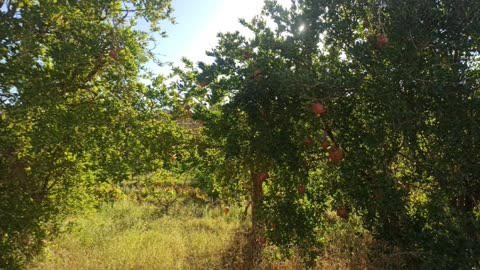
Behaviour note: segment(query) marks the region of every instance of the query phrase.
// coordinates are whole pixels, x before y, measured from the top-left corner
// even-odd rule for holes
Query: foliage
[[[207,155],[214,151],[220,164],[215,184],[235,188],[251,198],[254,206],[253,223],[255,228],[270,227],[273,222],[279,229],[280,237],[271,239],[281,244],[302,243],[308,247],[316,229],[322,229],[322,214],[328,207],[357,213],[362,217],[364,226],[380,240],[396,246],[412,256],[405,262],[408,268],[447,268],[470,269],[477,264],[480,256],[478,206],[480,198],[479,165],[480,126],[478,121],[480,108],[478,52],[480,37],[479,2],[470,0],[456,1],[297,1],[287,9],[273,1],[266,1],[263,13],[249,22],[241,22],[255,34],[252,39],[245,38],[239,32],[219,34],[219,44],[208,53],[213,63],[199,63],[195,66],[187,60],[185,69],[175,71],[179,78],[174,87],[182,93],[177,98],[192,105],[194,118],[204,122],[204,134],[210,138],[210,148],[204,151]],[[270,177],[266,182],[259,177],[267,171]],[[320,112],[316,103],[322,104],[326,112]],[[303,186],[306,192],[299,192],[299,186]],[[319,146],[328,142],[330,146]]]
[[[0,3],[0,108],[0,269],[17,269],[38,250],[47,235],[55,232],[56,222],[73,210],[79,211],[95,204],[92,197],[97,182],[116,182],[166,166],[171,166],[171,157],[181,148],[182,132],[160,105],[162,78],[152,78],[150,72],[141,68],[153,56],[148,49],[153,37],[137,27],[138,20],[147,20],[152,31],[160,31],[159,22],[171,17],[170,0],[138,1],[119,1],[115,0],[95,1],[25,1],[7,0]],[[151,78],[152,84],[141,83],[141,79]]]
[[[159,208],[159,213],[166,215],[170,214],[172,209],[178,210],[179,205],[197,204],[202,205],[209,202],[208,195],[202,192],[201,189],[197,188],[191,186],[191,180],[189,174],[179,174],[173,173],[163,170],[140,177],[136,177],[133,181],[128,181],[122,184],[121,188],[126,196],[139,203],[144,203],[153,205]]]

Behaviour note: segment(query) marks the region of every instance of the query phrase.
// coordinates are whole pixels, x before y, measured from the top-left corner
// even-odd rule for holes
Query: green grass
[[[241,221],[241,208],[232,208],[227,216],[220,207],[212,207],[207,204],[183,203],[175,204],[166,216],[161,207],[124,200],[109,204],[104,204],[98,211],[82,217],[75,217],[65,224],[66,231],[57,238],[46,245],[45,253],[34,260],[27,269],[34,270],[57,270],[122,269],[139,270],[172,269],[229,269],[252,270],[259,269],[272,270],[276,269],[295,270],[305,269],[305,260],[295,247],[288,258],[282,255],[278,247],[269,244],[260,252],[250,244],[255,240],[249,232],[247,223]],[[403,269],[403,258],[398,256],[401,252],[397,250],[391,250],[373,238],[368,232],[362,230],[358,218],[351,218],[348,222],[337,217],[334,212],[328,212],[326,228],[318,235],[323,245],[316,247],[318,256],[312,269]]]
[[[192,206],[175,209],[174,214],[163,216],[156,208],[127,201],[102,206],[98,212],[72,220],[72,225],[68,231],[52,242],[48,243],[44,255],[36,259],[28,269],[132,269],[223,269],[224,256],[229,256],[226,252],[232,244],[236,233],[242,226],[237,216],[240,212],[232,211],[226,217],[219,208],[214,209]]]

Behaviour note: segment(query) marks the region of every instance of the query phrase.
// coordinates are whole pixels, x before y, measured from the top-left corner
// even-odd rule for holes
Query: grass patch
[[[281,256],[277,247],[273,246],[269,246],[264,249],[262,265],[259,269],[272,270],[297,270],[304,269],[327,270],[361,270],[406,269],[406,259],[408,255],[395,248],[375,239],[373,235],[368,231],[362,228],[361,219],[357,216],[351,216],[348,221],[342,219],[336,216],[335,212],[326,212],[327,222],[323,230],[319,231],[317,236],[321,244],[307,251],[316,253],[315,261],[311,268],[306,268],[305,264],[306,258],[303,251],[295,246],[291,251],[290,256],[286,257]]]
[[[239,213],[232,211],[228,216],[224,215],[221,209],[211,209],[207,207],[195,206],[183,207],[189,211],[177,211],[171,215],[163,215],[159,213],[157,208],[147,205],[142,205],[129,201],[121,201],[113,204],[103,205],[97,212],[85,217],[79,217],[74,220],[66,233],[48,244],[44,254],[31,264],[29,269],[130,269],[223,269],[223,259],[224,253],[231,245],[235,234],[243,225],[234,216]]]
[[[248,223],[242,221],[242,208],[231,208],[229,214],[225,215],[222,208],[210,206],[206,204],[184,203],[175,205],[167,215],[160,207],[149,204],[142,204],[128,200],[101,205],[99,210],[86,216],[73,218],[65,224],[66,231],[58,238],[48,243],[42,256],[37,257],[27,269],[34,270],[44,269],[48,270],[65,269],[73,270],[122,269],[138,270],[163,269],[228,269],[251,270],[261,269],[270,270],[295,270],[306,269],[306,251],[292,245],[289,255],[285,256],[280,247],[268,244],[259,250],[254,237],[248,229]],[[309,251],[318,255],[310,269],[405,269],[404,258],[399,250],[392,249],[375,240],[371,234],[362,228],[358,217],[353,217],[346,221],[337,217],[331,212],[325,227],[317,236],[321,244]]]

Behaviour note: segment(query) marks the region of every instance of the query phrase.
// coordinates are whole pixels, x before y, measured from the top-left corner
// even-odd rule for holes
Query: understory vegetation
[[[154,196],[155,192],[149,194],[148,201],[138,198],[136,193],[131,187],[125,188],[110,187],[116,190],[116,197],[109,202],[102,203],[96,210],[71,216],[65,220],[60,229],[61,233],[59,237],[47,240],[41,255],[36,257],[27,268],[32,270],[91,269],[130,269],[134,270],[149,269],[304,269],[306,263],[315,269],[402,269],[404,255],[389,249],[375,241],[370,233],[362,229],[359,218],[355,217],[345,220],[337,216],[335,212],[327,212],[328,225],[315,236],[322,244],[314,250],[302,251],[300,247],[291,247],[288,251],[266,241],[262,250],[251,244],[260,241],[252,236],[247,217],[250,213],[245,213],[243,207],[216,205],[207,200],[198,199],[196,193],[171,194],[168,211],[164,206],[167,200],[164,196]],[[157,178],[166,174],[158,174],[144,179],[159,184],[167,185],[174,190],[178,182],[168,182]]]

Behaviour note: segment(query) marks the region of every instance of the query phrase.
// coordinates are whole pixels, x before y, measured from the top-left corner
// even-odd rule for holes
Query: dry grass
[[[370,233],[362,229],[359,219],[351,218],[348,222],[337,217],[335,212],[327,213],[330,223],[324,231],[320,232],[318,237],[322,239],[323,244],[317,251],[319,254],[316,259],[316,265],[311,269],[322,270],[372,270],[395,269],[405,269],[405,256],[400,252],[375,239]],[[294,250],[293,254],[288,260],[272,260],[263,262],[264,266],[263,269],[281,270],[296,270],[305,269],[304,260],[301,256],[299,250]]]
[[[261,250],[245,224],[240,222],[240,209],[232,209],[226,217],[220,208],[210,209],[191,205],[176,209],[173,215],[161,216],[152,206],[143,206],[124,200],[111,206],[105,206],[98,212],[86,217],[78,218],[70,231],[49,244],[44,256],[38,258],[28,269],[54,270],[59,269],[79,270],[116,269],[144,270],[167,269],[226,269],[249,270],[263,269],[270,270],[295,270],[306,269],[300,250],[294,249],[290,257],[284,258],[277,246],[268,245]],[[323,245],[318,247],[316,251],[318,255],[313,269],[337,270],[352,269],[404,269],[404,259],[396,249],[391,249],[377,241],[367,232],[362,230],[358,220],[352,218],[347,222],[336,217],[334,213],[330,213],[330,222],[326,229],[318,235]]]
[[[70,232],[49,244],[46,254],[31,265],[28,269],[68,269],[72,270],[105,269],[153,269],[224,269],[222,255],[231,246],[235,232],[242,226],[236,219],[223,216],[220,209],[214,210],[205,210],[204,217],[192,217],[184,213],[173,216],[155,217],[155,211],[150,207],[136,205],[127,201],[117,203],[111,208],[105,207],[99,212],[89,217],[80,218]]]

